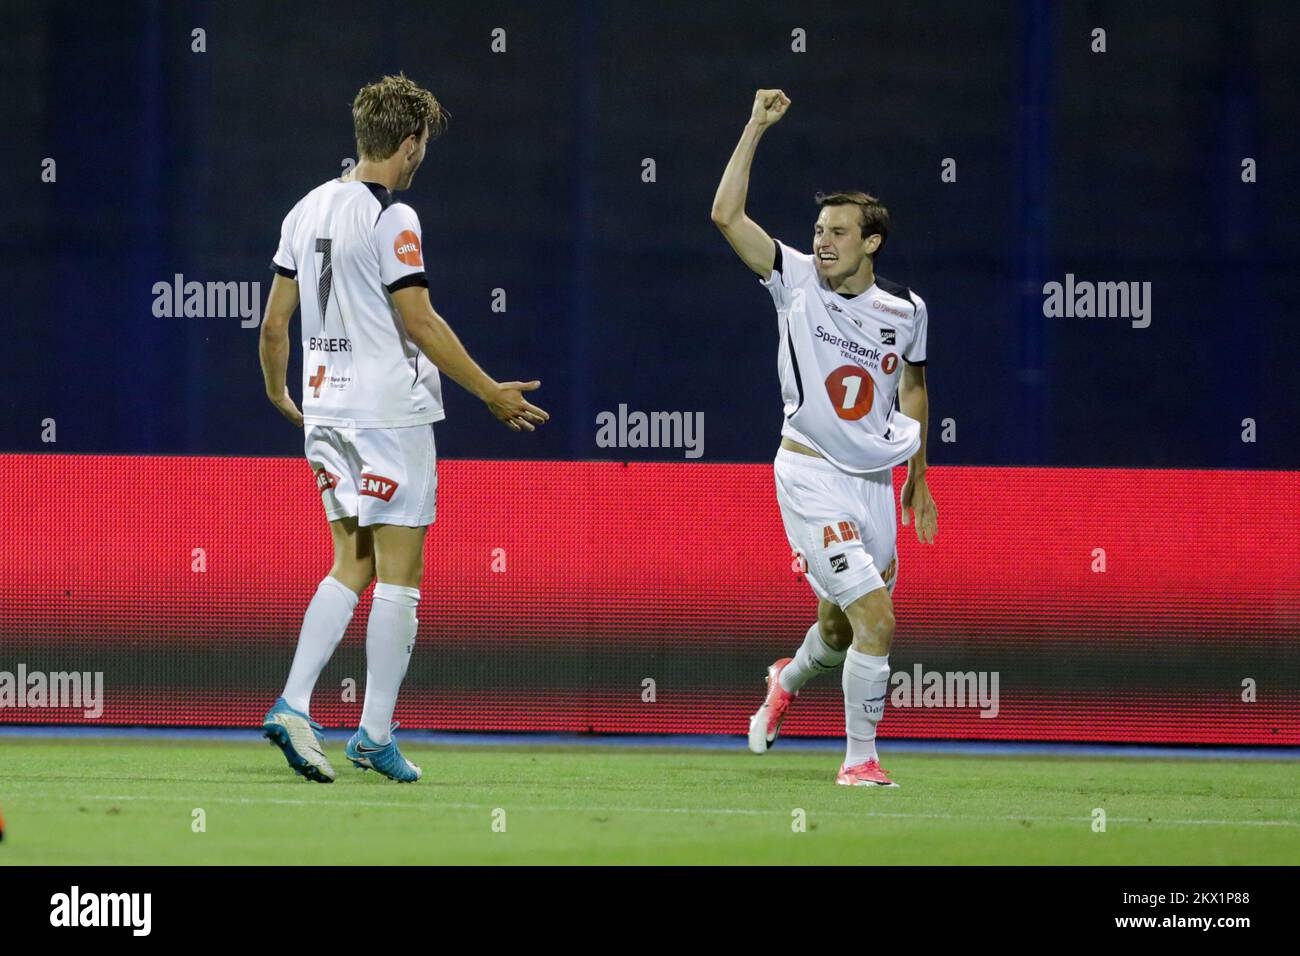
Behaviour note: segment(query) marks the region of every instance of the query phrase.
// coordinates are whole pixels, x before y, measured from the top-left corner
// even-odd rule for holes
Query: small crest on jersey
[[[339,480],[339,476],[329,472],[323,467],[315,471],[315,478],[318,491],[323,492],[331,490],[337,486]]]
[[[896,330],[892,328],[880,327],[880,336],[883,345],[896,345]]]
[[[386,501],[390,501],[398,486],[398,482],[392,479],[377,475],[364,473],[360,476],[359,489],[359,494],[376,497]]]
[[[828,303],[829,309],[838,312],[843,312],[844,310],[838,306],[834,301]]]
[[[412,230],[404,230],[394,239],[394,252],[398,260],[409,266],[422,266],[420,239]]]
[[[838,554],[830,557],[830,567],[834,573],[840,573],[847,569],[848,565],[848,557],[844,554]]]

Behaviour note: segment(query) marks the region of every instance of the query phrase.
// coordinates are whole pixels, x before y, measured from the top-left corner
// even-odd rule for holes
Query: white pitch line
[[[494,810],[501,804],[451,803],[447,802],[427,803],[346,799],[336,801],[277,798],[206,797],[195,799],[214,804],[307,806],[317,808],[362,806],[383,809],[405,809],[429,812],[440,809],[463,810]],[[1016,823],[1022,821],[1056,823],[1091,823],[1093,817],[1010,815],[1004,816],[863,810],[810,810],[809,816],[863,817]],[[623,806],[613,807],[525,804],[521,809],[543,812],[587,813],[609,815],[624,813],[765,816],[787,814],[783,809],[656,807]],[[1107,821],[1112,823],[1172,826],[1260,826],[1300,827],[1300,820],[1248,820],[1170,819],[1110,816]],[[90,795],[73,799],[87,801],[190,803],[183,798],[152,795]],[[65,794],[27,793],[22,796],[43,799],[67,799]]]

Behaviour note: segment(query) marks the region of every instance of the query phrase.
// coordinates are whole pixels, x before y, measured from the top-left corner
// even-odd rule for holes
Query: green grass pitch
[[[0,807],[7,823],[0,864],[655,864],[1293,864],[1300,860],[1300,804],[1295,799],[1295,762],[1111,758],[954,756],[884,750],[884,762],[902,786],[895,790],[835,787],[838,753],[776,750],[756,758],[738,741],[735,751],[504,745],[481,748],[409,745],[403,750],[425,770],[422,782],[403,786],[351,768],[335,740],[326,748],[340,776],[332,786],[308,783],[290,772],[278,751],[250,733],[250,741],[0,738]],[[1094,808],[1106,810],[1106,832],[1093,832]],[[205,832],[194,832],[195,809],[203,810]]]

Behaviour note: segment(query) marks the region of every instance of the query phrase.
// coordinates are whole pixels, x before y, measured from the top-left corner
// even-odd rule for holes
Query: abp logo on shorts
[[[409,266],[422,266],[420,239],[412,230],[403,230],[396,238],[394,242],[394,252],[399,261]]]
[[[838,524],[838,535],[834,525],[826,525],[823,529],[823,549],[827,548],[834,544],[846,543],[855,540],[861,540],[861,534],[855,522],[847,520],[841,520]]]
[[[392,479],[381,476],[364,473],[360,477],[359,494],[380,498],[386,502],[390,501],[398,486],[398,482]]]

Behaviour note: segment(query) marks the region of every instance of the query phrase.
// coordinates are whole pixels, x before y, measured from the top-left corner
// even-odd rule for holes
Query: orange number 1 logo
[[[858,421],[870,412],[874,399],[874,383],[870,375],[856,365],[844,365],[831,372],[824,383],[837,416],[850,421]]]

